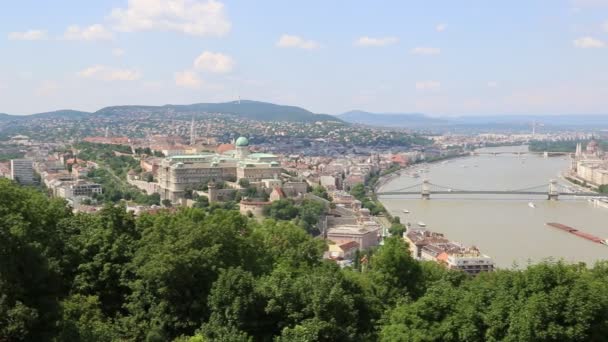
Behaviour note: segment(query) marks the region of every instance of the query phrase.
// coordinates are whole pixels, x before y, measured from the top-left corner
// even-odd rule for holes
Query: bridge
[[[483,195],[546,195],[548,200],[558,200],[560,195],[567,196],[601,196],[595,192],[574,191],[559,184],[554,180],[550,180],[548,184],[539,185],[520,189],[492,190],[483,190],[469,189],[471,190],[460,189],[434,184],[428,180],[424,180],[423,182],[410,186],[399,189],[388,191],[379,191],[375,194],[379,196],[398,195],[415,195],[419,194],[421,198],[427,200],[431,198],[431,194],[452,195],[456,195],[460,194],[467,195],[474,195],[478,194]]]
[[[541,155],[546,157],[551,156],[569,155],[573,155],[575,153],[567,152],[553,152],[543,151],[545,152],[537,151],[490,151],[486,152],[478,151],[473,151],[469,154],[473,156],[484,155],[490,155],[494,156],[501,155],[514,155],[518,156],[527,155]]]

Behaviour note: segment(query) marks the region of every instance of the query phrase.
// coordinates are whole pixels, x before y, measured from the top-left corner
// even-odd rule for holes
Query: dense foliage
[[[272,202],[269,206],[264,208],[264,216],[277,220],[291,221],[313,235],[316,235],[320,233],[316,225],[317,225],[322,214],[325,210],[325,206],[321,203],[311,200],[304,200],[298,203],[291,199],[283,199]]]
[[[362,203],[362,207],[369,209],[372,215],[376,215],[387,212],[386,210],[380,202],[371,198],[371,197],[367,195],[367,191],[364,184],[357,184],[351,189],[350,194]]]
[[[50,199],[32,189],[18,187],[6,180],[0,180],[0,341],[464,341],[604,341],[608,333],[608,263],[601,263],[592,268],[577,264],[549,263],[532,266],[525,270],[506,270],[470,278],[461,273],[448,271],[435,263],[420,263],[410,258],[405,241],[391,237],[356,269],[341,269],[333,263],[320,260],[325,244],[291,222],[276,220],[257,221],[244,217],[234,210],[193,208],[134,217],[124,207],[108,205],[98,214],[72,214],[61,200]]]

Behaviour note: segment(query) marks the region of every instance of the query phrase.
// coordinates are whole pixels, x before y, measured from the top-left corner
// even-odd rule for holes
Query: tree
[[[198,208],[205,208],[209,207],[209,201],[208,197],[204,196],[198,196],[196,199],[194,204],[193,207]]]
[[[264,215],[271,218],[281,220],[289,220],[293,219],[298,216],[299,211],[295,206],[293,200],[287,199],[280,199],[282,200],[275,201],[270,205],[264,208]]]
[[[165,207],[172,207],[172,203],[171,200],[167,199],[163,199],[161,202],[161,204]]]
[[[60,322],[60,330],[58,336],[58,341],[80,341],[84,342],[89,341],[113,341],[118,338],[110,322],[102,312],[98,298],[95,296],[74,295],[61,302],[62,318]]]
[[[402,237],[404,232],[406,231],[406,228],[403,224],[399,223],[392,223],[391,227],[389,229],[389,233],[393,236]]]
[[[327,200],[331,200],[327,191],[323,186],[319,185],[313,188],[312,193],[317,196],[323,198]]]
[[[68,284],[63,275],[70,272],[64,272],[63,267],[68,263],[64,254],[64,232],[57,228],[57,222],[72,215],[63,200],[50,200],[43,194],[31,188],[23,188],[5,179],[0,179],[0,340],[48,340],[55,334],[55,322],[59,316],[58,301]]]
[[[250,184],[249,180],[248,180],[244,178],[240,178],[238,182],[241,187],[243,188],[247,188],[251,185]]]
[[[253,335],[263,335],[269,327],[265,326],[262,318],[264,314],[262,301],[255,289],[256,281],[252,273],[239,267],[222,270],[216,282],[214,283],[209,296],[209,306],[212,313],[208,323],[202,329],[209,338],[216,338],[217,332],[219,327],[227,327],[234,331],[248,332]]]
[[[99,300],[101,309],[105,315],[113,316],[122,311],[125,299],[131,292],[125,284],[131,277],[128,267],[136,248],[136,244],[140,237],[135,218],[132,214],[127,212],[124,204],[115,206],[108,204],[96,215],[79,214],[61,223],[62,229],[75,233],[69,238],[66,253],[74,259],[75,266],[72,291],[81,295],[96,296]]]
[[[134,327],[131,338],[142,339],[153,329],[156,335],[168,340],[183,335],[191,335],[212,315],[207,301],[213,285],[218,278],[221,269],[239,265],[245,270],[254,268],[256,261],[251,253],[252,249],[247,242],[251,231],[248,225],[249,221],[235,211],[216,210],[208,215],[198,209],[183,209],[174,214],[170,213],[160,213],[153,216],[146,216],[139,247],[133,257],[131,265],[135,278],[129,284],[132,291],[127,307],[131,315],[124,324]]]
[[[363,201],[363,200],[366,196],[366,194],[365,187],[362,183],[354,185],[350,191],[350,194],[357,199],[361,201]]]
[[[420,266],[411,256],[408,249],[407,243],[399,237],[389,237],[384,240],[384,245],[372,256],[370,264],[371,271],[370,275],[374,281],[378,295],[381,298],[387,303],[393,303],[402,298],[414,298],[419,295],[418,283],[422,276]]]

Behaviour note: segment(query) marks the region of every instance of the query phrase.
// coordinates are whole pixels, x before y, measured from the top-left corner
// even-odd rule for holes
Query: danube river
[[[425,201],[418,196],[381,196],[380,200],[390,213],[415,226],[417,222],[425,222],[429,230],[444,233],[449,239],[476,246],[485,254],[493,257],[498,267],[506,268],[516,265],[520,267],[549,258],[590,264],[608,258],[608,246],[589,241],[545,225],[546,222],[559,222],[603,238],[608,238],[608,209],[595,207],[586,200],[563,197],[558,201],[547,201],[546,196],[522,195],[431,195],[431,200]],[[424,177],[432,183],[445,186],[452,189],[477,190],[503,190],[522,189],[546,183],[547,190],[550,179],[559,179],[561,171],[567,169],[571,161],[563,156],[546,158],[540,155],[482,155],[449,160],[451,161],[426,165],[428,171],[417,178],[404,174],[385,184],[379,191],[392,191],[420,183]],[[526,146],[482,149],[478,151],[528,151]],[[404,214],[403,209],[409,210],[410,214]],[[533,201],[535,208],[528,203]]]

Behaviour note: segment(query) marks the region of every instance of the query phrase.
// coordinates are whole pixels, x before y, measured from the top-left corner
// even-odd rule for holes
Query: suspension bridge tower
[[[422,185],[421,196],[423,200],[429,200],[430,198],[430,183],[428,179],[424,179]]]
[[[548,200],[555,201],[557,201],[559,196],[559,193],[557,187],[557,182],[555,179],[551,179],[549,184],[548,195]]]

